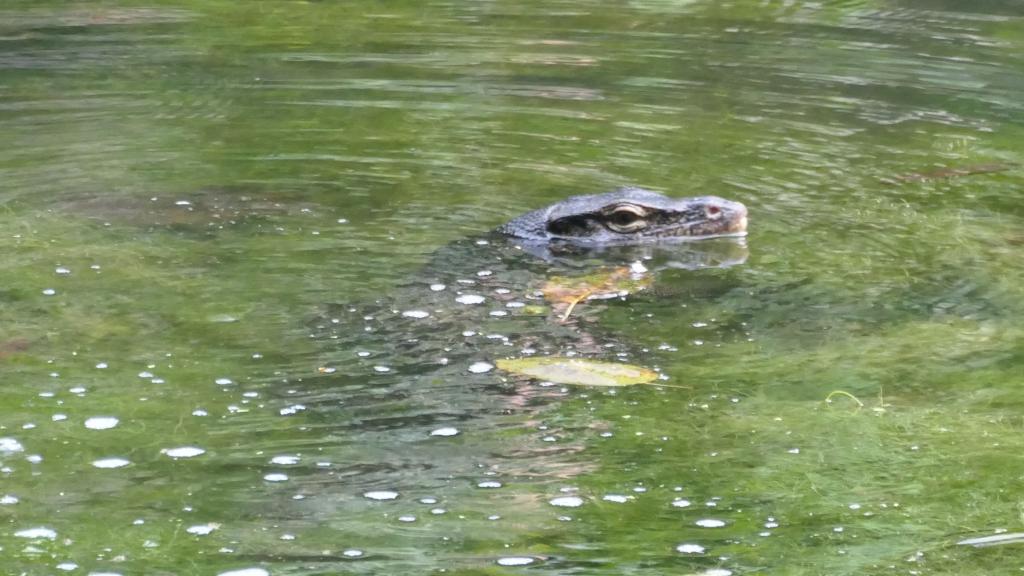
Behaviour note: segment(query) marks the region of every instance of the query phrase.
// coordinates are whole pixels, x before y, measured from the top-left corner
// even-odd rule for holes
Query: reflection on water
[[[1012,2],[869,1],[782,3],[636,0],[617,6],[589,2],[420,4],[408,7],[346,2],[240,4],[219,0],[142,4],[11,0],[0,12],[0,206],[4,256],[0,261],[0,373],[7,393],[0,421],[0,565],[14,572],[276,574],[532,571],[556,574],[928,573],[1005,572],[1016,566],[1007,544],[967,548],[1019,522],[1009,489],[1024,471],[1012,454],[1020,452],[1021,237],[1022,10]],[[572,194],[601,192],[627,183],[681,196],[718,195],[744,201],[751,213],[750,238],[582,251],[512,245],[486,232],[519,214]],[[497,358],[558,353],[637,363],[657,369],[668,386],[580,389],[512,378],[493,367]],[[638,262],[655,278],[650,288],[614,300],[583,302],[564,323],[539,291],[547,279]]]

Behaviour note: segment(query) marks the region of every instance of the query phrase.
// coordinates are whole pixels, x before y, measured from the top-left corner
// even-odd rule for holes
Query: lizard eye
[[[606,220],[607,226],[616,232],[625,233],[634,232],[646,226],[645,214],[640,208],[632,206],[620,206],[615,209],[608,215]]]
[[[627,226],[635,222],[640,219],[640,215],[630,210],[620,210],[613,213],[610,219],[612,223],[621,226]]]
[[[710,205],[705,208],[705,213],[708,219],[718,219],[721,215],[721,208],[715,205]]]

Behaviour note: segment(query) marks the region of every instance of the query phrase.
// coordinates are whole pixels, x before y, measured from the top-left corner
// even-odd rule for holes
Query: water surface
[[[449,3],[8,0],[0,10],[0,271],[0,376],[6,392],[0,419],[0,564],[10,573],[214,574],[249,569],[276,574],[991,574],[1023,569],[1017,542],[980,548],[956,544],[964,539],[1022,531],[1020,508],[1024,290],[1021,143],[1024,139],[1024,8],[1013,2],[870,1],[812,2],[692,1]],[[751,211],[751,234],[735,259],[700,248],[541,260],[484,235],[511,217],[565,197],[627,184],[679,195],[716,194],[744,202]],[[551,387],[484,368],[499,358],[557,353],[621,360],[659,369],[667,385],[614,389]],[[535,292],[549,278],[642,259],[656,278],[652,288],[620,300],[585,305],[564,325]]]

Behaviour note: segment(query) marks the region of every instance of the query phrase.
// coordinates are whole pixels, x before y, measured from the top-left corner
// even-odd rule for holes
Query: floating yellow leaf
[[[627,364],[561,357],[542,357],[538,358],[505,359],[497,360],[496,364],[499,369],[516,374],[561,384],[568,384],[598,386],[626,386],[651,382],[660,377],[658,373],[643,367]]]

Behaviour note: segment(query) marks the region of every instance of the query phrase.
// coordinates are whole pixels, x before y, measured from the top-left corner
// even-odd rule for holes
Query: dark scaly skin
[[[574,196],[545,208],[533,211],[514,219],[497,230],[503,234],[538,243],[561,242],[596,245],[637,244],[668,239],[697,239],[722,236],[739,236],[745,234],[747,223],[747,210],[743,204],[713,196],[675,199],[655,192],[638,188],[623,188],[606,194]]]
[[[368,507],[359,493],[383,487],[405,493],[443,493],[449,500],[477,504],[482,467],[522,484],[535,483],[530,492],[586,472],[592,464],[577,454],[588,446],[583,439],[560,438],[557,447],[511,444],[508,434],[529,430],[546,421],[548,411],[574,392],[541,385],[490,367],[503,358],[561,356],[633,363],[648,363],[650,354],[619,339],[618,335],[595,321],[613,301],[582,303],[566,318],[543,295],[542,287],[554,278],[585,275],[642,261],[647,270],[723,268],[743,264],[747,251],[742,237],[684,243],[649,242],[656,236],[628,236],[609,243],[554,241],[545,231],[548,215],[597,219],[587,211],[602,208],[593,199],[644,201],[650,214],[681,221],[667,208],[660,212],[651,203],[662,198],[660,206],[707,206],[699,202],[671,200],[659,195],[632,193],[573,198],[514,220],[497,233],[457,240],[436,250],[428,263],[386,294],[361,303],[328,305],[309,328],[314,343],[309,357],[299,356],[301,376],[273,388],[281,405],[302,406],[323,458],[333,460],[331,482],[313,481],[303,485],[304,500],[299,503],[282,498],[272,505],[283,522],[298,517],[304,522],[328,522],[342,514],[366,514]],[[450,426],[469,433],[455,450],[450,443],[431,438],[431,431]],[[269,548],[267,558],[289,558],[294,549]],[[698,218],[690,228],[708,236]],[[582,420],[588,425],[603,426],[603,421]],[[531,227],[540,226],[542,231],[529,236]],[[345,479],[343,488],[334,479]]]

